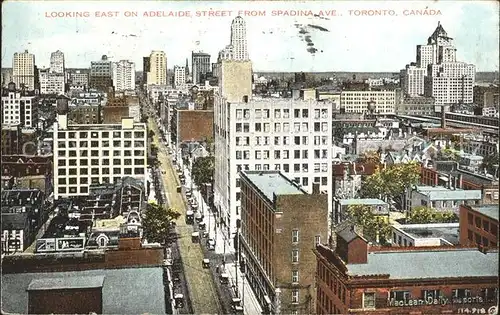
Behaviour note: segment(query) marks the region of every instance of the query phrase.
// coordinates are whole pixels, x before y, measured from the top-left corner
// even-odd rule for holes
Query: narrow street
[[[158,148],[158,159],[162,173],[162,177],[169,206],[177,210],[181,213],[181,217],[177,220],[178,244],[183,265],[191,302],[194,314],[223,314],[215,286],[210,269],[202,269],[202,262],[204,255],[201,247],[199,243],[192,243],[191,236],[194,227],[186,224],[185,218],[186,210],[186,205],[181,194],[177,192],[178,178],[170,157],[167,154],[166,148],[160,140],[160,133],[153,118],[149,118],[148,123],[150,129],[155,132],[153,142]]]

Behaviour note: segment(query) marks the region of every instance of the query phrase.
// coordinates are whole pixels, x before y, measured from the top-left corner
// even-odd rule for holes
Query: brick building
[[[478,245],[486,247],[498,247],[498,225],[499,209],[498,205],[484,205],[480,206],[460,205],[459,221],[460,225],[460,244],[466,246]]]
[[[213,138],[213,129],[214,115],[213,110],[174,110],[172,118],[173,122],[171,126],[174,139],[177,139],[178,144],[188,141],[203,141],[210,138]]]
[[[317,314],[461,314],[487,313],[495,308],[498,302],[498,251],[482,252],[475,248],[437,247],[414,247],[382,248],[369,246],[366,240],[351,228],[351,226],[337,233],[337,246],[335,250],[319,244],[314,250],[317,257]]]
[[[2,155],[1,159],[2,169],[2,176],[12,176],[16,177],[33,176],[42,175],[49,176],[52,172],[52,155],[40,156],[16,155]]]
[[[72,123],[77,124],[98,124],[102,123],[102,108],[99,102],[98,104],[85,104],[74,106],[70,106],[70,110],[68,114],[68,118]]]
[[[248,280],[264,310],[270,313],[299,314],[314,313],[315,296],[314,281],[315,259],[312,250],[315,243],[319,243],[321,239],[326,239],[328,235],[328,203],[326,194],[319,194],[319,183],[313,189],[313,194],[308,194],[278,171],[251,171],[241,173],[241,197],[241,216],[240,251],[246,265]]]
[[[32,154],[36,154],[37,150],[37,134],[35,129],[29,128],[22,128],[20,124],[15,124],[13,125],[2,125],[1,144],[1,151],[2,155]]]

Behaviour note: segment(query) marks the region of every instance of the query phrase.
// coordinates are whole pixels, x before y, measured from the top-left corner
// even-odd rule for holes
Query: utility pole
[[[235,247],[236,253],[236,260],[235,264],[236,276],[236,297],[239,297],[238,277],[238,273],[239,257],[239,230],[241,222],[238,218],[236,222],[237,230],[234,242],[236,249]]]

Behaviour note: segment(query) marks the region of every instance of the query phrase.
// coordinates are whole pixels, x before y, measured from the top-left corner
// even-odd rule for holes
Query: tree
[[[206,157],[200,157],[195,160],[193,164],[191,174],[194,182],[199,188],[203,184],[212,182],[212,179],[214,170],[215,158],[212,156],[208,156]]]
[[[460,157],[459,151],[456,150],[452,148],[446,147],[439,151],[438,156],[440,159],[448,161],[458,161]]]
[[[458,222],[458,216],[454,212],[450,211],[439,211],[430,207],[423,206],[419,206],[412,209],[407,218],[407,223],[412,224],[442,223],[454,223]]]
[[[420,165],[414,161],[409,163],[405,163],[392,165],[383,169],[376,169],[375,173],[365,178],[361,190],[360,195],[364,198],[379,198],[388,202],[395,201],[401,208],[403,204],[403,194],[405,193],[406,189],[418,183],[420,179]]]
[[[205,147],[209,154],[212,156],[215,150],[214,145],[214,141],[213,137],[209,137],[205,139]]]
[[[171,223],[176,220],[180,217],[180,213],[172,208],[167,208],[160,206],[153,202],[148,204],[142,219],[142,226],[145,239],[151,242],[163,243],[168,234]]]
[[[347,214],[354,224],[362,227],[363,231],[363,236],[369,241],[377,243],[387,243],[387,240],[390,239],[391,230],[391,226],[388,221],[387,218],[375,215],[371,206],[365,205],[350,205],[347,210]]]

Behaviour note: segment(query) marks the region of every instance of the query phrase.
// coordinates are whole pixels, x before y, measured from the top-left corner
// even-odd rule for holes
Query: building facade
[[[350,91],[346,90],[341,92],[340,101],[341,109],[344,108],[346,113],[363,113],[369,110],[368,105],[371,101],[374,106],[373,110],[374,113],[387,114],[395,114],[396,92],[387,90],[388,91]]]
[[[203,83],[206,78],[206,74],[211,71],[210,54],[205,53],[201,52],[192,52],[192,80],[193,84],[198,84]]]
[[[242,102],[228,103],[224,98],[216,97],[216,103],[214,112],[215,156],[214,191],[215,203],[220,212],[222,223],[233,233],[236,227],[236,220],[239,216],[240,206],[239,171],[279,170],[300,184],[306,191],[311,192],[313,183],[319,183],[321,192],[331,193],[331,178],[332,170],[330,149],[332,142],[332,132],[331,128],[332,106],[326,102],[265,98]]]
[[[308,194],[296,184],[277,171],[249,171],[240,173],[241,195],[241,228],[239,232],[239,252],[246,268],[246,274],[256,296],[263,308],[264,312],[278,314],[309,314],[314,313],[316,300],[314,285],[315,257],[311,249],[328,236],[327,218],[328,214],[328,206],[327,195],[320,194],[319,184],[315,186],[313,194]]]
[[[28,95],[24,92],[16,90],[16,86],[12,83],[7,91],[2,94],[2,124],[21,124],[21,127],[34,128],[38,127],[38,104],[36,100],[36,96]]]
[[[186,67],[182,66],[174,66],[174,88],[177,89],[182,89],[186,87]]]
[[[333,250],[319,244],[314,251],[317,257],[317,301],[316,314],[471,314],[475,312],[482,314],[494,314],[498,301],[498,250],[482,252],[475,248],[435,247],[406,247],[390,248],[370,247],[364,239],[349,227],[337,234],[337,247]]]
[[[58,120],[54,125],[53,147],[54,153],[54,198],[88,195],[90,184],[109,183],[115,183],[123,177],[128,176],[142,180],[146,187],[147,157],[148,145],[146,127],[145,123],[134,123],[133,118],[123,118],[121,124],[99,124],[77,125],[68,124],[67,114],[58,114]]]
[[[402,87],[404,94],[411,97],[420,96],[424,94],[424,78],[427,73],[427,69],[419,67],[413,64],[411,65],[407,65],[404,70],[401,70],[400,77]]]
[[[246,32],[246,24],[244,20],[241,16],[239,16],[232,20],[231,27],[230,44],[232,47],[232,57],[236,60],[242,60],[244,61],[249,60],[249,56],[248,52]]]
[[[35,55],[28,52],[26,49],[23,53],[14,53],[13,60],[13,73],[12,78],[17,87],[21,88],[23,87],[27,90],[31,91],[36,89],[35,82],[35,75],[36,77],[35,68]]]
[[[149,71],[147,74],[147,85],[167,85],[167,58],[165,52],[161,51],[152,51],[149,58]]]
[[[100,91],[104,92],[108,91],[109,87],[113,87],[112,74],[112,63],[105,54],[103,55],[100,61],[92,61],[91,63],[89,83],[90,88],[96,89]]]
[[[59,73],[53,72],[49,69],[40,69],[39,72],[40,90],[40,94],[46,95],[49,94],[54,94],[56,95],[65,93],[65,82],[66,82],[64,73]]]
[[[460,245],[469,246],[498,247],[498,222],[499,210],[498,205],[484,205],[478,206],[464,205],[460,205],[460,212],[459,216],[460,228]]]
[[[64,74],[65,72],[65,64],[64,53],[58,50],[55,52],[51,53],[50,62],[50,71],[51,73],[55,73]]]
[[[119,92],[127,90],[135,90],[135,63],[127,60],[120,60],[122,61],[112,63],[112,74],[113,82],[115,89],[115,91]]]

